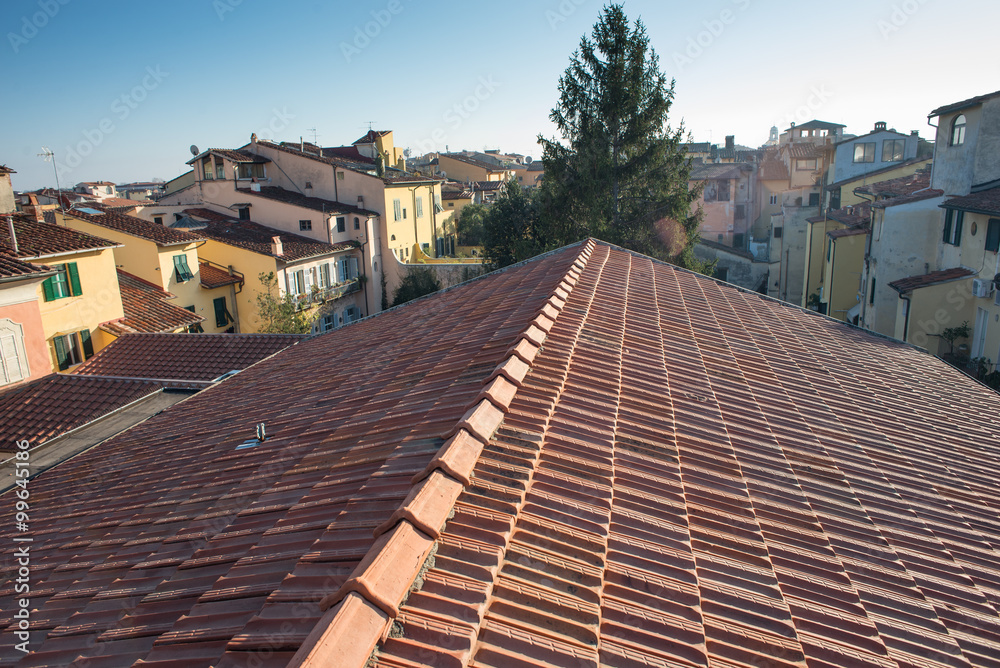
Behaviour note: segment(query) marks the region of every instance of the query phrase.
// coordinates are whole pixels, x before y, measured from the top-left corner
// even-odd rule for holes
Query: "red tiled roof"
[[[7,280],[16,280],[20,278],[25,278],[33,276],[41,277],[56,272],[52,269],[44,265],[38,265],[27,263],[16,258],[5,249],[0,249],[0,281]]]
[[[889,284],[891,288],[901,293],[911,292],[913,290],[952,281],[970,278],[978,274],[976,271],[962,267],[936,271],[921,275],[913,276],[895,281]]]
[[[16,171],[10,168],[5,165],[0,165],[0,174],[9,174],[16,173]]]
[[[783,161],[778,158],[777,150],[768,150],[765,155],[761,163],[760,172],[760,179],[765,180],[782,180],[787,181],[790,177],[788,168]]]
[[[271,160],[263,156],[258,155],[244,149],[208,149],[190,160],[185,164],[193,164],[204,159],[207,155],[214,154],[235,163],[256,163],[261,164],[271,162]]]
[[[33,447],[78,427],[159,390],[160,384],[146,381],[79,377],[71,375],[52,374],[0,392],[0,433],[3,437],[0,447],[2,451],[15,450],[16,440],[29,440]]]
[[[180,380],[211,381],[230,371],[244,369],[306,338],[306,335],[254,334],[125,334],[75,370],[78,375]]]
[[[738,179],[743,176],[743,165],[734,163],[707,163],[693,166],[688,180],[700,181],[705,180],[727,180]]]
[[[368,216],[378,216],[377,212],[364,209],[355,206],[321,198],[308,196],[281,188],[272,186],[262,186],[259,192],[241,188],[237,192],[250,196],[264,198],[326,213],[332,215],[341,213]]]
[[[110,197],[96,202],[99,208],[112,211],[123,212],[142,206],[154,204],[154,202],[143,200],[133,200],[125,198]]]
[[[338,156],[324,156],[302,151],[296,148],[263,140],[259,140],[258,146],[271,149],[309,159],[318,162],[347,169],[374,177],[374,162],[369,160],[354,160]],[[241,149],[245,151],[252,144],[248,144]]]
[[[932,161],[932,157],[926,156],[913,158],[902,162],[892,163],[891,165],[869,172],[863,174],[859,174],[825,186],[825,190],[831,190],[842,187],[851,183],[863,180],[867,181],[879,175],[895,170],[912,165]],[[925,168],[930,169],[929,165]]]
[[[972,107],[978,105],[987,100],[1000,95],[1000,90],[992,93],[974,97],[969,99],[943,106],[932,111],[927,117],[930,118],[952,112]]]
[[[937,189],[930,189],[908,195],[894,197],[877,201],[872,204],[873,208],[886,208],[940,197],[944,195],[944,191]]]
[[[872,195],[880,198],[886,198],[911,195],[927,189],[930,187],[931,170],[929,166],[911,174],[892,179],[880,181],[859,186],[854,189],[854,193]]]
[[[91,214],[82,212],[77,209],[66,211],[66,215],[74,218],[150,241],[160,245],[186,244],[202,241],[203,237],[180,230],[175,229],[136,217],[110,211],[106,211],[100,214]],[[46,218],[48,221],[51,212],[46,212]]]
[[[190,208],[182,212],[191,216],[206,221],[206,227],[198,229],[198,233],[204,237],[267,256],[274,257],[290,262],[352,250],[360,247],[357,242],[351,241],[334,244],[330,244],[290,233],[280,231],[249,221],[236,219],[205,208]],[[272,251],[272,239],[275,235],[281,238],[283,247],[281,256],[274,255]]]
[[[773,300],[605,245],[574,246],[300,343],[31,480],[33,664],[145,665],[167,660],[194,665],[285,665],[308,658],[316,665],[365,666],[377,643],[380,666],[496,665],[772,666],[925,665],[932,650],[940,665],[985,665],[1000,652],[999,494],[992,475],[1000,463],[996,394],[919,350]],[[12,573],[0,597],[0,624],[16,625]],[[257,422],[265,422],[270,439],[238,452]],[[99,470],[104,484],[99,496],[80,482]],[[0,662],[22,659],[9,642],[0,647]],[[14,549],[10,527],[0,543],[7,564]]]
[[[823,157],[824,149],[810,142],[795,142],[786,145],[791,158],[796,159],[810,159]]]
[[[0,226],[0,251],[22,259],[36,258],[65,253],[117,247],[119,245],[114,242],[68,228],[56,225],[52,222],[39,222],[24,214],[13,214],[14,228],[19,252],[14,253],[7,225],[4,220]],[[46,212],[46,221],[53,221],[52,212]]]
[[[942,206],[987,215],[1000,215],[1000,187],[993,188],[970,194],[962,197],[948,199]]]
[[[831,231],[826,234],[833,239],[845,238],[843,237],[866,235],[871,229],[866,225],[855,227],[850,227]]]
[[[509,171],[509,168],[502,167],[461,154],[449,153],[440,153],[439,160],[442,158],[448,158],[491,172],[498,172]]]
[[[202,322],[204,318],[184,308],[165,302],[175,296],[147,281],[119,269],[118,276],[124,314],[124,318],[101,324],[101,328],[116,336],[135,332],[147,333],[170,332]]]
[[[871,222],[871,203],[868,201],[864,201],[858,204],[827,211],[824,216],[811,217],[807,219],[807,222],[815,223],[822,222],[826,220],[832,220],[851,227],[865,226]]]
[[[210,289],[241,283],[243,279],[240,276],[231,274],[227,271],[206,262],[199,262],[199,270],[200,282],[203,287]]]
[[[377,139],[386,135],[391,131],[375,131],[371,130],[353,143],[354,145],[375,143]]]

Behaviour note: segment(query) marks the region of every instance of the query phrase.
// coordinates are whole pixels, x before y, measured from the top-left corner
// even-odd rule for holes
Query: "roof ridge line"
[[[446,441],[425,469],[412,477],[413,486],[405,499],[389,519],[374,530],[376,541],[345,583],[336,591],[324,596],[319,605],[325,612],[291,660],[289,666],[325,666],[329,653],[336,652],[337,665],[366,665],[377,644],[384,640],[399,612],[399,608],[423,569],[459,496],[470,483],[473,470],[483,449],[504,420],[508,409],[596,246],[595,239],[586,239],[577,257],[534,318],[515,339],[506,356],[483,382],[483,388],[462,417],[444,436]],[[346,647],[353,651],[347,656]]]

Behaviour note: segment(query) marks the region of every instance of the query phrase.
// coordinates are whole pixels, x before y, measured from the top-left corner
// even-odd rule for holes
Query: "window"
[[[311,231],[312,227],[311,220],[299,220],[299,227],[300,231]]]
[[[959,246],[961,242],[962,229],[964,220],[964,211],[960,211],[953,209],[946,209],[943,242],[950,245]]]
[[[304,270],[299,270],[292,273],[292,285],[294,294],[301,295],[306,293],[305,278]]]
[[[452,202],[448,202],[448,206],[453,208],[454,207],[454,203]]]
[[[717,183],[714,181],[708,181],[704,183],[703,197],[705,202],[716,201],[717,197]]]
[[[718,201],[730,201],[730,184],[728,180],[718,180],[717,195]]]
[[[961,114],[955,118],[952,124],[951,138],[950,145],[957,146],[964,144],[966,127],[966,118],[964,114]]]
[[[871,280],[871,284],[869,296],[869,305],[874,305],[875,295],[876,282],[876,278],[873,277]]]
[[[337,174],[337,179],[340,180],[344,180],[345,176],[345,173],[341,171],[338,171]]]
[[[394,216],[394,220],[397,221],[401,220],[403,216],[402,217],[401,199],[393,199]]]
[[[783,228],[784,227],[777,226],[773,228],[773,237],[776,239],[782,238]]]
[[[223,296],[213,300],[216,322],[216,326],[219,328],[225,328],[229,323],[233,323],[235,321],[227,309],[226,298]]]
[[[402,216],[404,220],[407,218],[407,209],[404,207],[402,210]]]
[[[26,352],[24,346],[23,327],[8,318],[0,320],[0,386],[20,381],[30,376]]]
[[[395,241],[396,240],[396,236],[395,235],[391,235],[391,241]]]
[[[884,140],[882,152],[882,162],[895,162],[904,160],[905,140]]]
[[[58,368],[62,372],[72,366],[80,364],[93,355],[93,348],[90,331],[85,329],[80,331],[54,336],[52,340]]]
[[[439,213],[443,211],[443,208],[441,202],[441,195],[435,192],[434,197],[434,204],[435,212]]]
[[[330,267],[330,264],[324,263],[319,270],[319,283],[321,288],[324,288],[332,286]]]
[[[358,258],[351,257],[338,260],[336,266],[338,282],[342,283],[348,281],[356,279],[359,275],[358,268]]]
[[[423,217],[423,198],[418,196],[415,200],[415,216],[418,220]]]
[[[42,284],[44,300],[47,302],[82,294],[81,284],[77,267],[77,263],[73,262],[54,266],[58,273],[46,279]]]
[[[357,306],[352,305],[344,310],[343,319],[344,325],[354,321],[360,319],[361,313]]]
[[[989,219],[985,249],[988,251],[996,252],[1000,251],[1000,219]]]
[[[161,216],[154,216],[153,220],[155,224],[162,225],[163,223],[163,217]]]
[[[265,178],[264,164],[254,163],[241,163],[238,167],[238,178],[242,179],[261,178]],[[306,187],[309,187],[308,182]]]
[[[809,193],[809,206],[819,206],[820,197],[819,193]]]
[[[771,195],[770,196],[770,204],[775,206],[778,202],[778,196],[773,194]]]
[[[220,158],[216,157],[215,161],[216,169],[216,178],[220,180],[224,180],[226,178],[225,173],[224,161]]]
[[[716,267],[715,272],[715,278],[722,281],[727,281],[728,277],[728,267]]]
[[[795,162],[796,171],[813,171],[817,169],[817,159],[797,159]]]
[[[354,216],[354,230],[360,230],[360,218],[356,216],[355,218]]]
[[[204,180],[214,180],[214,175],[212,165],[210,157],[205,157],[202,161],[202,171]]]
[[[875,142],[862,142],[854,144],[854,152],[853,163],[873,163],[875,155]]]
[[[183,254],[174,256],[173,260],[175,271],[175,277],[178,282],[185,282],[192,279],[193,275],[188,265],[186,255]]]
[[[188,326],[185,331],[188,333],[204,333],[204,330],[200,322]],[[183,307],[187,310],[193,313],[196,313],[196,309],[194,305],[191,305]]]
[[[735,215],[734,220],[740,221],[745,219],[745,204],[737,204],[735,208]]]
[[[331,315],[327,315],[322,317],[321,321],[320,330],[322,332],[327,332],[332,330],[336,328],[337,315],[333,314]]]
[[[337,233],[342,233],[346,231],[346,217],[340,216],[342,217],[337,217],[336,222]]]
[[[239,220],[250,220],[250,211],[249,207],[240,207],[238,210],[238,214]]]

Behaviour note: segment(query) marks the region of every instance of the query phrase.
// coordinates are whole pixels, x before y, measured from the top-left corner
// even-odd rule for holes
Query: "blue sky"
[[[540,157],[537,134],[555,134],[547,116],[557,100],[557,83],[582,35],[590,32],[604,5],[594,0],[510,0],[500,4],[433,0],[359,0],[352,2],[233,0],[177,0],[167,3],[71,0],[5,0],[0,7],[0,60],[8,74],[0,137],[0,162],[16,170],[15,190],[54,185],[53,167],[37,156],[44,144],[57,153],[63,187],[87,180],[131,181],[173,177],[185,171],[190,147],[237,147],[247,142],[251,132],[284,140],[311,139],[314,127],[323,145],[349,144],[373,126],[394,131],[396,144],[415,151],[497,148]],[[664,71],[677,80],[671,123],[683,121],[696,140],[723,143],[725,135],[735,134],[737,143],[755,146],[765,141],[770,127],[817,118],[846,124],[848,132],[863,134],[881,119],[901,131],[916,130],[930,138],[926,114],[938,106],[998,89],[994,37],[1000,6],[992,0],[841,0],[711,0],[699,3],[625,0],[626,14],[644,21]]]

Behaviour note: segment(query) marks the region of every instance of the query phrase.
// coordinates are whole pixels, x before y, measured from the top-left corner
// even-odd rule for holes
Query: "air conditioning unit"
[[[982,298],[989,297],[993,291],[993,282],[986,280],[977,278],[973,279],[972,288],[973,297]]]

